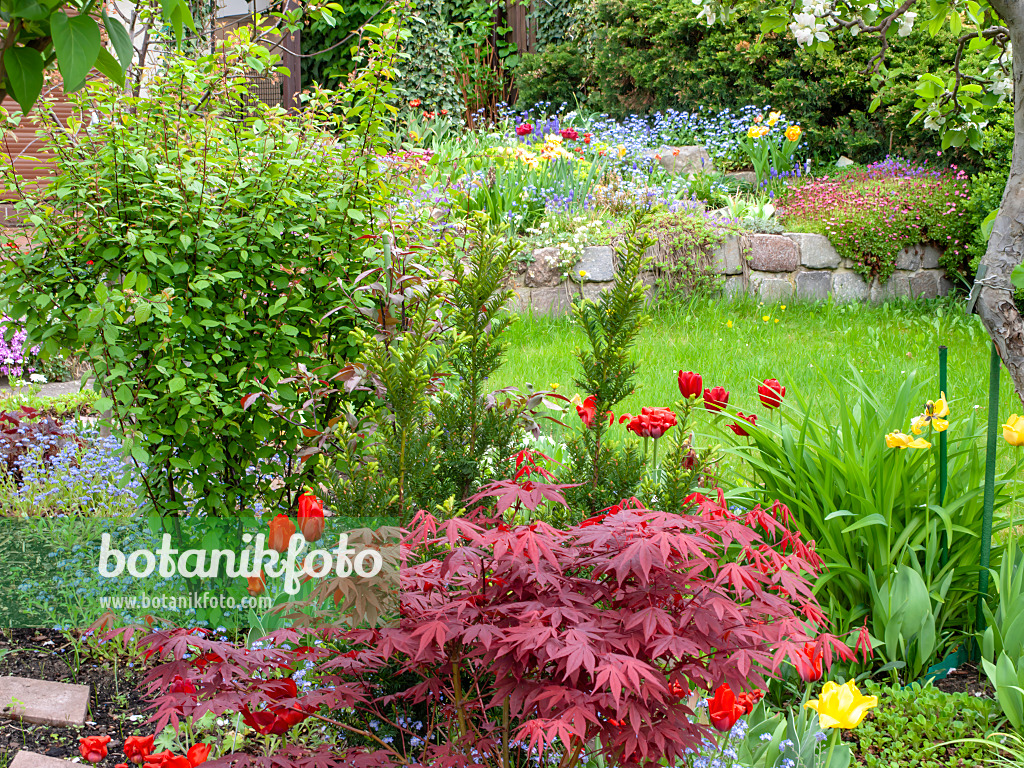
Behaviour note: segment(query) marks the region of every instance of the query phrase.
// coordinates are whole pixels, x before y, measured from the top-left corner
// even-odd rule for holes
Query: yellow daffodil
[[[802,131],[799,125],[791,125],[786,129],[785,134],[786,139],[792,142],[796,142],[800,138]]]
[[[885,439],[887,447],[904,449],[909,448],[918,448],[916,449],[930,448],[931,444],[927,441],[921,438],[915,438],[900,432],[893,432],[886,435]]]
[[[1008,418],[1007,423],[1002,425],[1004,439],[1012,446],[1019,446],[1024,445],[1024,417],[1017,414],[1011,414]]]
[[[944,417],[949,415],[949,408],[943,391],[937,401],[926,401],[923,413],[912,420],[911,429],[914,434],[919,434],[929,426],[936,431],[941,432],[948,428],[948,421]]]
[[[819,724],[821,728],[830,728],[853,729],[860,725],[868,711],[878,705],[878,696],[862,696],[854,681],[850,681],[841,686],[832,681],[827,681],[824,686],[819,698],[808,702],[803,706],[815,710],[819,716]]]
[[[781,112],[774,111],[769,114],[768,122],[767,120],[769,126],[773,126],[777,123],[781,116]]]

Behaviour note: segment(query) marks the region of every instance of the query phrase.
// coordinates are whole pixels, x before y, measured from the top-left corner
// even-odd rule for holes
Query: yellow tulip
[[[768,124],[769,126],[773,126],[779,120],[781,116],[780,112],[773,111],[769,113]]]
[[[792,142],[796,142],[800,137],[802,132],[799,125],[793,125],[786,128],[785,135],[786,139]]]
[[[625,156],[627,151],[625,146],[621,144],[619,145],[618,146],[618,154],[620,158],[624,157]]]
[[[1007,423],[1002,425],[1004,439],[1011,445],[1016,446],[1024,445],[1024,417],[1017,414],[1013,414],[1008,417]]]
[[[945,397],[945,393],[941,392],[938,400],[926,402],[923,413],[912,420],[911,429],[914,434],[919,434],[930,425],[934,431],[941,432],[949,428],[948,421],[942,417],[948,416],[950,411]]]
[[[887,434],[885,437],[887,447],[904,449],[909,448],[930,448],[932,444],[920,438],[912,438],[908,435],[897,431]]]
[[[819,716],[819,724],[821,728],[831,728],[852,729],[857,727],[863,720],[868,710],[878,706],[878,696],[863,696],[852,680],[841,686],[830,680],[824,685],[819,699],[809,701],[803,706],[815,710]]]

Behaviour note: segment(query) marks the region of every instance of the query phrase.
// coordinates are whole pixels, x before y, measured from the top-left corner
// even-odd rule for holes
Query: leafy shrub
[[[265,48],[238,41],[224,43],[218,54],[199,58],[176,57],[171,71],[137,98],[104,84],[93,84],[85,97],[102,118],[90,132],[73,136],[56,123],[48,123],[47,140],[58,156],[54,181],[26,204],[36,228],[31,250],[18,256],[3,281],[4,304],[12,316],[24,317],[28,341],[50,352],[86,346],[96,374],[97,410],[111,410],[133,460],[143,469],[150,503],[162,513],[194,505],[209,511],[250,514],[255,499],[290,507],[302,479],[296,457],[297,431],[258,408],[243,408],[247,394],[270,391],[293,365],[340,367],[355,350],[347,343],[354,310],[330,312],[346,301],[345,285],[378,253],[366,235],[374,230],[373,216],[386,191],[373,151],[364,151],[363,140],[382,134],[379,88],[386,88],[395,30],[384,24],[382,37],[367,42],[374,60],[335,101],[350,120],[333,120],[329,95],[319,94],[296,116],[249,99],[247,72],[275,64]],[[285,401],[297,396],[293,388],[280,386],[276,395]],[[270,487],[274,475],[286,478],[283,487]],[[334,123],[338,137],[323,131]],[[261,461],[266,472],[251,471]]]
[[[705,106],[713,110],[752,103],[765,104],[799,116],[812,152],[820,162],[844,154],[859,162],[871,162],[886,154],[898,154],[920,160],[934,155],[941,148],[938,134],[923,129],[920,122],[908,127],[915,101],[913,72],[938,70],[953,59],[955,36],[944,32],[932,39],[924,30],[891,40],[886,60],[890,74],[883,89],[883,105],[874,115],[867,112],[874,94],[870,79],[862,74],[873,51],[849,38],[835,40],[835,51],[822,54],[802,53],[791,36],[762,35],[756,17],[709,27],[697,15],[700,8],[688,0],[595,0],[587,9],[571,40],[524,59],[516,77],[522,105],[546,100],[574,104],[577,98],[594,110],[619,115],[629,112]],[[580,85],[574,94],[567,94],[558,74],[568,71],[571,83]],[[963,64],[974,75],[981,69],[970,56]],[[807,104],[815,105],[812,114],[805,113]]]
[[[815,179],[807,178],[802,182],[790,185],[778,199],[779,212],[790,228],[826,235],[840,255],[855,262],[854,269],[868,279],[875,276],[884,282],[895,271],[897,254],[904,247],[924,242],[935,242],[944,252],[940,262],[951,278],[961,274],[966,262],[966,244],[970,236],[970,219],[965,205],[969,186],[965,174],[933,170],[896,159],[888,158],[863,170]]]
[[[520,765],[545,753],[569,768],[586,764],[582,750],[598,739],[600,755],[622,767],[676,760],[715,733],[696,719],[691,698],[727,682],[736,692],[762,688],[783,657],[802,648],[810,626],[824,620],[810,595],[816,557],[782,521],[759,508],[743,519],[712,502],[691,516],[651,512],[634,503],[561,531],[543,523],[514,526],[502,522],[503,513],[520,502],[530,507],[538,490],[561,504],[558,485],[503,481],[476,497],[489,510],[497,497],[497,520],[470,515],[443,521],[419,512],[403,542],[401,618],[392,626],[343,632],[333,628],[317,636],[285,630],[266,640],[267,650],[241,649],[181,630],[153,633],[143,642],[171,659],[151,670],[146,682],[157,699],[157,727],[193,712],[294,711],[296,722],[311,717],[336,725],[340,718],[385,722],[399,734],[387,741],[349,724],[336,743],[290,744],[288,758],[303,766],[330,756],[340,765]],[[822,634],[812,640],[831,656],[838,641]],[[385,680],[403,683],[394,694],[377,695]],[[269,755],[249,760],[265,766],[278,757]],[[301,665],[301,689],[289,677]],[[756,559],[753,553],[769,550],[773,557]]]
[[[966,693],[945,693],[930,685],[922,686],[916,683],[906,688],[881,686],[870,681],[867,686],[869,693],[878,696],[880,704],[857,729],[850,732],[855,741],[860,763],[868,768],[948,768],[983,764],[989,754],[982,743],[946,743],[961,739],[982,738],[989,733],[999,714],[994,700],[971,696]]]

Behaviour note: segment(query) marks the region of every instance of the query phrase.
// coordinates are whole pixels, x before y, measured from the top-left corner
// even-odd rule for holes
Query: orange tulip
[[[266,588],[266,583],[262,568],[258,575],[247,577],[248,589],[249,594],[255,597],[263,593]]]
[[[270,521],[269,528],[268,546],[279,553],[283,553],[287,551],[291,537],[296,533],[296,528],[291,519],[282,514],[278,514],[274,519]]]

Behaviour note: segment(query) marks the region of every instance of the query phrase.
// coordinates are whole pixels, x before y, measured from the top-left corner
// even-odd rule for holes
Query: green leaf
[[[118,19],[112,18],[104,10],[102,16],[105,30],[123,71],[127,70],[132,60],[134,51],[129,34],[122,23]]]
[[[43,21],[47,19],[51,16],[53,9],[45,3],[38,2],[38,0],[15,0],[12,4],[11,16],[18,17],[33,21]]]
[[[151,305],[141,303],[136,306],[134,314],[135,320],[135,324],[138,325],[146,322],[150,317],[152,313]]]
[[[859,520],[843,529],[844,534],[872,525],[877,525],[885,527],[887,523],[886,519],[879,513],[872,513]]]
[[[93,19],[86,15],[70,17],[65,12],[58,12],[53,15],[51,22],[51,33],[57,58],[58,68],[66,83],[77,84],[84,82],[86,76],[95,64],[102,46],[99,27]]]
[[[96,69],[106,76],[112,81],[123,87],[124,83],[124,71],[119,63],[110,52],[103,48],[101,48],[96,60]]]
[[[7,50],[3,58],[11,94],[18,103],[24,113],[28,113],[38,98],[43,84],[43,58],[36,49],[24,47],[15,47]]]
[[[184,379],[180,377],[174,377],[169,381],[168,386],[168,391],[171,393],[175,393],[180,391],[184,389],[186,384]]]
[[[1024,288],[1024,265],[1016,265],[1011,274],[1011,281],[1016,288],[1020,289]]]

